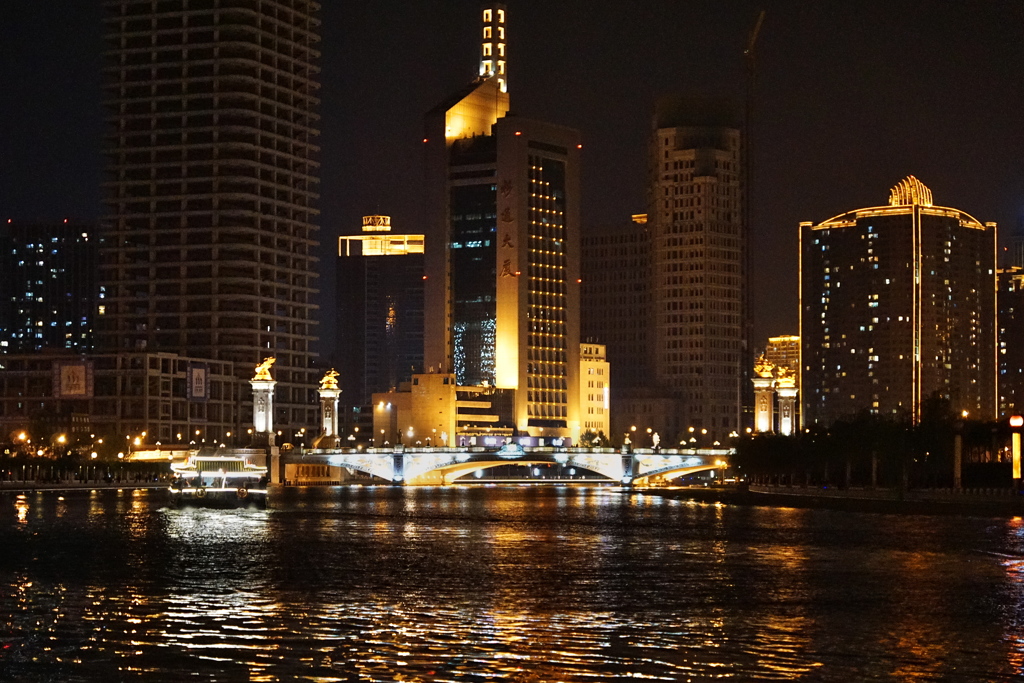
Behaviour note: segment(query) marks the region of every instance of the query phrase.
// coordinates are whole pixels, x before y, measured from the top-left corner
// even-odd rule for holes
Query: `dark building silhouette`
[[[96,260],[98,241],[94,227],[66,220],[55,223],[23,223],[11,219],[0,225],[0,353],[26,353],[45,349],[87,352],[92,348],[97,288],[96,279]]]
[[[611,401],[614,417],[622,411],[624,398],[642,393],[650,386],[653,375],[654,357],[650,341],[654,332],[650,323],[652,311],[651,296],[651,238],[646,214],[638,214],[630,222],[608,226],[600,226],[587,230],[582,239],[581,336],[585,339],[599,340],[605,347],[611,375]]]
[[[957,414],[965,410],[972,419],[993,419],[996,414],[996,320],[995,223],[981,223],[963,211],[933,205],[931,191],[911,175],[892,189],[889,205],[849,211],[822,223],[801,223],[800,323],[801,357],[800,391],[804,425],[826,425],[864,410],[881,415],[918,419],[923,401],[933,396],[949,400]]]
[[[315,423],[315,378],[312,372],[316,246],[317,146],[318,3],[307,0],[121,0],[105,2],[109,68],[105,86],[110,126],[107,148],[106,216],[104,222],[97,346],[105,350],[167,352],[234,363],[238,380],[247,380],[263,357],[275,356],[277,424],[284,428]]]
[[[411,380],[413,372],[422,372],[423,356],[423,274],[423,235],[393,234],[388,216],[368,216],[363,219],[363,234],[340,237],[337,273],[337,296],[338,318],[336,345],[336,357],[343,366],[338,379],[343,403],[353,405],[369,405],[373,393],[385,392]]]

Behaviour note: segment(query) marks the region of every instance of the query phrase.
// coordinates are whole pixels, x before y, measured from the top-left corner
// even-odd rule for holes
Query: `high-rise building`
[[[1016,266],[999,270],[997,299],[998,311],[998,385],[999,395],[998,414],[1000,418],[1021,413],[1024,409],[1024,267]]]
[[[606,349],[604,345],[585,341],[581,346],[581,365],[580,398],[583,432],[590,432],[595,435],[603,434],[606,439],[610,436],[610,367],[606,357]]]
[[[423,259],[424,235],[392,233],[389,216],[364,216],[362,234],[340,237],[337,283],[338,322],[336,336],[336,358],[345,362],[338,378],[343,403],[353,405],[368,405],[374,393],[385,392],[411,380],[413,373],[422,372],[423,346]]]
[[[961,210],[934,206],[931,191],[911,175],[892,188],[888,205],[850,211],[820,223],[801,222],[800,312],[802,413],[804,425],[824,425],[867,409],[874,414],[919,419],[923,401],[935,397],[949,400],[953,409],[976,419],[994,419],[996,412],[996,224],[980,222]]]
[[[648,224],[651,234],[651,296],[653,311],[653,383],[667,395],[679,400],[681,424],[720,438],[741,430],[748,361],[744,303],[746,286],[741,143],[737,113],[728,101],[666,98],[657,103],[651,143]]]
[[[774,337],[769,337],[768,342],[764,350],[764,356],[774,367],[787,370],[795,377],[799,376],[800,361],[799,357],[800,351],[800,337],[796,335],[783,335]]]
[[[482,10],[480,67],[477,80],[427,114],[425,143],[427,159],[426,306],[424,363],[430,371],[454,373],[459,386],[488,385],[515,392],[515,426],[521,434],[579,436],[579,133],[553,124],[508,115],[506,10],[499,3]]]
[[[106,36],[109,61],[105,89],[111,127],[106,151],[108,175],[96,343],[103,349],[178,353],[186,356],[233,362],[240,379],[248,379],[254,366],[267,356],[275,356],[277,423],[284,428],[315,423],[315,378],[311,369],[313,359],[317,182],[318,3],[306,0],[106,0]]]
[[[96,256],[98,241],[93,227],[66,220],[58,223],[23,223],[11,219],[0,225],[0,353],[26,353],[47,349],[62,349],[84,352],[91,350],[96,299]]]
[[[583,338],[597,340],[604,344],[614,381],[611,401],[614,406],[623,395],[650,387],[654,363],[651,341],[653,334],[651,323],[651,241],[646,214],[637,214],[629,222],[586,229],[582,239],[581,330]]]

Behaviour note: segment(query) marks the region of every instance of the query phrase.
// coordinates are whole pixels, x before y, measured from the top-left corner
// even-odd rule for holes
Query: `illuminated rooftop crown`
[[[889,204],[893,206],[910,205],[933,206],[932,191],[911,174],[908,177],[900,181],[896,186],[891,189]]]
[[[502,3],[496,2],[488,5],[482,10],[482,29],[481,54],[479,75],[483,78],[496,77],[500,92],[507,92],[506,18],[506,6]]]

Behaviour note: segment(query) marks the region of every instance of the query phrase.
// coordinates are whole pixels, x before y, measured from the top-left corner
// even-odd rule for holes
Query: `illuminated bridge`
[[[661,485],[684,475],[727,467],[732,449],[635,449],[628,453],[608,448],[582,448],[524,447],[513,443],[497,448],[431,448],[305,449],[281,455],[285,470],[295,473],[285,479],[300,483],[311,478],[300,472],[317,469],[326,473],[327,468],[342,468],[371,475],[397,485],[450,485],[460,477],[479,470],[504,465],[545,465],[556,464],[587,470],[624,485],[640,487]]]

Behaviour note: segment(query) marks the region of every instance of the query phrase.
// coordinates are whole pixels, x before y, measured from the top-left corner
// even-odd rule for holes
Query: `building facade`
[[[421,372],[423,363],[424,277],[423,259],[424,235],[392,233],[389,216],[365,216],[363,220],[362,234],[340,237],[337,273],[337,292],[338,323],[336,333],[336,358],[345,361],[338,379],[344,404],[369,405],[373,394],[387,391],[411,380],[413,374]]]
[[[651,237],[646,214],[637,214],[628,223],[595,227],[586,231],[581,239],[581,335],[586,339],[598,340],[605,346],[614,388],[610,398],[617,411],[621,398],[649,387],[653,376],[654,356],[651,342],[653,338],[651,293]]]
[[[801,403],[804,426],[825,425],[865,410],[876,414],[917,420],[923,401],[932,397],[947,399],[958,414],[965,411],[972,419],[994,419],[997,408],[996,375],[996,224],[981,223],[961,210],[934,206],[931,191],[911,175],[891,190],[889,205],[850,211],[820,223],[800,224],[800,269]]]
[[[96,279],[98,238],[93,227],[66,220],[56,223],[21,223],[10,219],[0,226],[0,353],[26,353],[46,349],[88,352],[92,347],[97,288]]]
[[[427,197],[426,266],[424,366],[430,371],[454,374],[460,386],[491,386],[514,392],[515,429],[525,434],[578,437],[580,426],[579,403],[579,136],[576,131],[556,125],[508,115],[506,11],[500,4],[482,10],[481,59],[478,79],[430,112],[426,117]]]
[[[998,270],[998,383],[999,395],[998,414],[1000,418],[1021,414],[1024,409],[1024,267],[1015,266]]]
[[[0,435],[23,431],[38,442],[64,432],[82,444],[90,436],[92,446],[109,454],[126,452],[141,444],[194,443],[201,446],[245,441],[242,400],[250,391],[247,383],[238,380],[236,370],[231,363],[185,357],[174,354],[137,352],[99,353],[84,356],[63,352],[46,351],[32,354],[14,354],[0,358]]]
[[[722,438],[741,430],[744,397],[747,393],[746,284],[741,141],[736,114],[729,102],[666,97],[657,104],[651,147],[648,222],[651,232],[654,382],[664,393],[680,401],[680,423]]]
[[[582,431],[597,435],[604,434],[606,439],[611,436],[610,413],[610,365],[606,358],[606,345],[589,342],[581,343],[580,358],[581,365],[580,372],[580,401],[582,420]]]
[[[316,423],[315,378],[311,369],[313,358],[317,186],[318,3],[308,0],[181,0],[154,3],[149,0],[105,1],[108,67],[105,90],[111,128],[106,151],[108,172],[97,326],[97,346],[107,351],[168,352],[232,364],[243,381],[264,357],[276,356],[277,424],[298,426]]]

